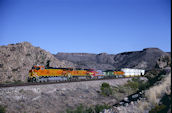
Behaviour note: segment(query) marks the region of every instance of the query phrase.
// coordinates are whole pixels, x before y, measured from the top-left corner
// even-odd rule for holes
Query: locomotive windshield
[[[39,70],[40,68],[41,67],[33,66],[32,69],[34,69]]]
[[[41,67],[36,67],[36,70],[39,70],[40,68]]]

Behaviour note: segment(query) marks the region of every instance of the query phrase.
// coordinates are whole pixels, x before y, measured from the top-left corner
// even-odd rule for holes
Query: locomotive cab
[[[43,66],[36,65],[32,67],[32,68],[29,72],[28,83],[32,78],[37,76],[37,72],[40,70],[44,70],[46,68]]]
[[[46,68],[43,66],[35,65],[37,66],[33,66],[32,69],[33,70],[41,70],[39,69],[43,70]]]

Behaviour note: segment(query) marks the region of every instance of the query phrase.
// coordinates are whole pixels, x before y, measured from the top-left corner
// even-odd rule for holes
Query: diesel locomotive
[[[145,71],[140,69],[136,69],[124,68],[119,71],[111,70],[102,71],[102,70],[87,69],[73,68],[59,68],[47,67],[40,65],[34,65],[30,71],[29,70],[28,82],[39,82],[60,81],[66,81],[82,79],[88,80],[89,79],[94,79],[111,78],[129,77],[133,77],[140,76],[144,75]]]

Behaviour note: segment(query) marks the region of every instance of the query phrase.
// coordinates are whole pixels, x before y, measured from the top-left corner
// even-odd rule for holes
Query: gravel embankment
[[[98,104],[108,103],[109,104],[113,104],[117,101],[114,98],[110,97],[104,97],[98,93],[96,92],[100,91],[100,85],[104,82],[106,82],[113,86],[126,84],[125,83],[131,78],[124,79],[104,80],[96,81],[76,82],[72,83],[54,84],[49,85],[33,86],[14,87],[8,88],[1,88],[0,91],[0,105],[5,106],[6,106],[7,113],[25,113],[23,112],[30,113],[60,113],[66,111],[66,109],[70,109],[75,107],[80,104],[86,105],[88,106]]]

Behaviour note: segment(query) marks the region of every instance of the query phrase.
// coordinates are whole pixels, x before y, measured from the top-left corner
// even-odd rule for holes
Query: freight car
[[[123,68],[120,70],[124,72],[124,76],[127,77],[132,77],[139,76],[143,76],[145,74],[145,70],[141,69],[135,69],[127,68]]]
[[[122,71],[111,70],[108,70],[104,71],[104,78],[119,78],[124,77],[124,72]]]
[[[110,78],[128,77],[132,77],[144,75],[144,70],[137,69],[133,69],[125,68],[121,69],[121,71],[109,70],[104,71],[100,70],[88,69],[83,69],[75,68],[77,69],[69,68],[54,68],[50,67],[46,68],[43,66],[36,65],[32,67],[32,68],[29,72],[28,82],[40,82],[57,81],[66,81],[82,79],[93,79]]]

